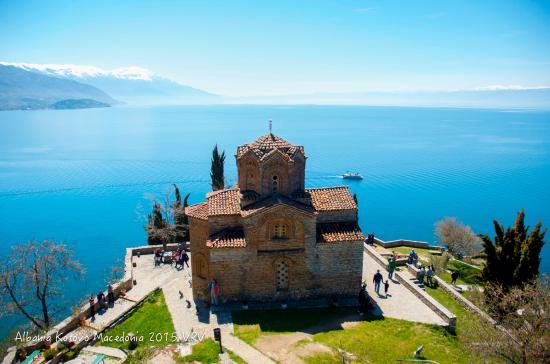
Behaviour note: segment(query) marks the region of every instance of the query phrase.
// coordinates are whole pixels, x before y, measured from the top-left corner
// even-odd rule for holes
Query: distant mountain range
[[[89,107],[101,107],[114,105],[118,103],[146,105],[185,104],[206,104],[221,103],[221,97],[189,86],[183,85],[155,75],[145,69],[134,67],[106,70],[91,66],[15,63],[0,62],[0,110],[13,109],[27,109],[54,108],[52,104],[57,103],[55,109],[66,105],[70,108]],[[71,102],[58,102],[71,99]],[[79,102],[75,100],[85,100]]]
[[[483,108],[523,108],[550,109],[550,87],[497,86],[468,90],[442,91],[412,91],[337,93],[323,93],[305,94],[224,98],[225,103],[236,104],[311,104],[346,105],[393,106],[428,107],[460,107]]]
[[[54,108],[52,109],[73,108],[106,107],[118,104],[145,105],[215,104],[318,104],[390,106],[460,107],[517,108],[550,108],[550,87],[495,86],[469,90],[439,91],[356,92],[352,93],[321,93],[286,95],[231,97],[217,95],[160,77],[146,69],[138,67],[130,67],[106,70],[93,66],[18,63],[0,62],[0,110]]]

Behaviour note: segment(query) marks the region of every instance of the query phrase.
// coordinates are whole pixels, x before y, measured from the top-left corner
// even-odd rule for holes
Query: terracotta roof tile
[[[271,152],[276,149],[280,151],[290,157],[292,157],[297,151],[301,151],[304,155],[304,150],[303,146],[296,146],[291,144],[285,140],[281,138],[270,133],[262,136],[258,138],[252,142],[238,147],[236,157],[239,158],[241,157],[249,151],[251,151],[260,159],[267,155]]]
[[[185,208],[185,214],[188,216],[199,219],[203,220],[207,220],[208,214],[208,206],[207,202],[202,202],[204,203],[200,203],[192,205],[191,205]]]
[[[241,213],[243,217],[245,217],[276,205],[281,204],[293,207],[297,209],[311,213],[315,213],[312,207],[291,199],[282,195],[271,195],[271,196],[264,198],[249,205],[243,208]]]
[[[246,247],[246,242],[243,229],[227,229],[222,231],[211,236],[206,242],[206,246],[209,248],[237,248]]]
[[[340,186],[336,187],[305,189],[311,196],[312,206],[318,211],[330,211],[341,210],[356,209],[357,205],[353,198],[353,197],[349,190],[346,186]]]
[[[334,243],[336,242],[365,240],[365,237],[357,223],[328,223],[324,224],[319,224],[317,227],[317,242],[322,243]]]
[[[240,214],[240,203],[239,190],[235,189],[224,189],[207,194],[208,206],[208,216],[225,215],[233,215]]]

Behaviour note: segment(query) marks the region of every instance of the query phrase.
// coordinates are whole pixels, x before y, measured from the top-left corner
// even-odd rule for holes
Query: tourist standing
[[[219,287],[219,285],[216,279],[215,278],[209,283],[208,288],[210,292],[210,300],[212,305],[218,305]]]
[[[434,273],[430,265],[426,273],[426,280],[429,287],[433,287],[433,281],[432,279],[434,275]]]
[[[389,281],[387,279],[384,284],[384,290],[386,299],[388,296],[389,285]]]
[[[424,267],[421,267],[419,270],[418,275],[417,273],[417,278],[420,284],[422,284],[424,283],[424,279],[425,275],[426,272]]]
[[[379,270],[376,271],[378,272],[374,275],[373,280],[375,288],[375,292],[379,295],[380,295],[379,291],[380,289],[380,285],[383,280],[383,277]]]
[[[113,307],[114,305],[115,298],[114,297],[114,290],[112,285],[110,283],[108,286],[108,293],[107,298],[109,307]]]
[[[90,309],[90,313],[92,321],[96,320],[95,319],[95,302],[93,294],[91,294],[89,300]]]
[[[396,267],[396,263],[394,258],[392,257],[390,257],[388,261],[387,269],[388,271],[388,279],[393,280],[393,275]]]

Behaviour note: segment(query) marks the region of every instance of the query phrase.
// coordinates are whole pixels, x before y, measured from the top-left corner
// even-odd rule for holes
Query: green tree
[[[224,178],[224,170],[225,154],[224,150],[221,154],[218,151],[217,143],[213,150],[212,158],[211,163],[211,172],[212,190],[214,191],[219,190],[224,188],[225,181]]]
[[[490,284],[501,286],[506,289],[534,281],[538,277],[540,261],[540,253],[544,244],[544,237],[547,230],[542,228],[542,222],[536,224],[533,230],[529,233],[529,227],[525,227],[524,220],[525,214],[523,209],[518,214],[514,225],[505,231],[503,226],[496,221],[493,222],[495,231],[494,243],[487,235],[480,235],[483,247],[487,257],[486,261],[482,274],[483,280]]]

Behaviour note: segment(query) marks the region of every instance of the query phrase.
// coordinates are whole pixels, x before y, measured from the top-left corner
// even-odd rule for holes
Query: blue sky
[[[193,1],[12,1],[0,0],[0,60],[13,62],[86,64],[106,68],[140,66],[175,80],[217,93],[235,96],[385,90],[434,90],[465,89],[497,85],[550,86],[550,1],[465,0],[459,1]]]

